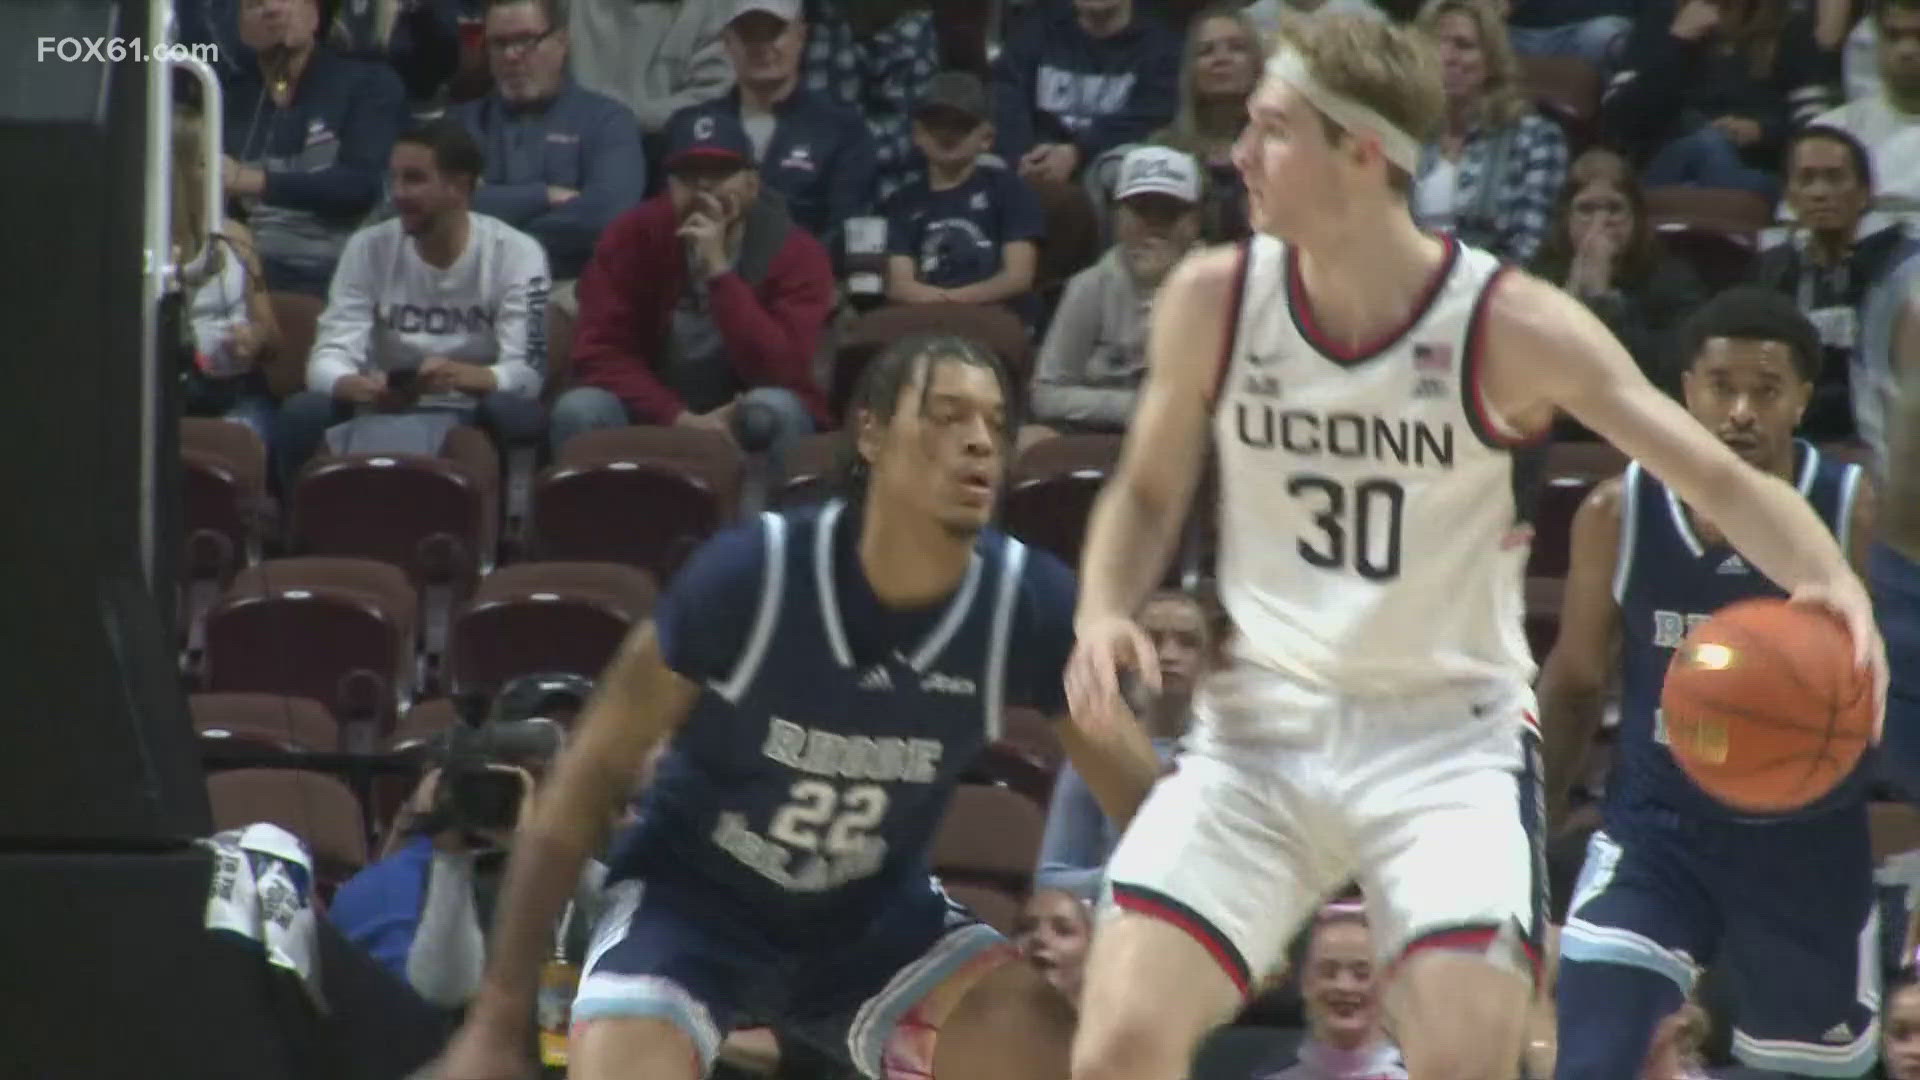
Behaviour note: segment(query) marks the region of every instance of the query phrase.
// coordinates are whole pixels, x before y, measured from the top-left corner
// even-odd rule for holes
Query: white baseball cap
[[[1198,203],[1202,194],[1198,162],[1187,153],[1161,146],[1142,146],[1129,151],[1123,159],[1114,193],[1115,199],[1125,199],[1135,195],[1150,193],[1166,194],[1189,203]]]
[[[801,0],[736,0],[728,21],[730,22],[752,12],[763,12],[787,22],[795,21],[799,17],[802,5]]]

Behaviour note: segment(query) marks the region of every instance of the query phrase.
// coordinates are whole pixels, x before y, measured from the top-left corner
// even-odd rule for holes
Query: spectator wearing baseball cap
[[[1205,194],[1200,166],[1194,156],[1166,147],[1149,145],[1133,149],[1123,160],[1116,186],[1115,243],[1096,264],[1070,278],[1042,345],[1031,394],[1034,421],[1052,432],[1116,432],[1124,429],[1131,417],[1146,368],[1146,340],[1154,297],[1170,270],[1196,246],[1200,232],[1200,210]],[[1045,432],[1023,432],[1023,442]]]
[[[871,134],[859,114],[807,90],[800,75],[807,30],[799,0],[733,0],[733,12],[721,35],[737,81],[732,91],[716,101],[693,107],[697,112],[730,114],[747,134],[751,156],[765,184],[783,197],[793,220],[831,247],[837,245],[841,222],[872,212],[875,181],[875,153]]]
[[[598,427],[652,424],[705,428],[732,435],[737,405],[753,401],[774,414],[774,455],[825,419],[824,399],[812,376],[812,358],[834,301],[835,286],[826,249],[788,216],[783,199],[766,189],[753,163],[752,142],[736,116],[721,108],[676,113],[666,133],[667,190],[616,219],[606,230],[579,283],[580,319],[573,348],[574,386],[554,404],[550,434],[556,451],[575,434]]]
[[[888,298],[897,303],[957,302],[978,304],[1007,303],[1030,324],[1037,318],[1037,302],[1032,291],[1039,239],[1043,232],[1041,205],[1031,189],[1007,168],[982,166],[978,160],[992,145],[994,134],[985,87],[974,74],[947,70],[930,79],[915,110],[912,136],[928,162],[928,177],[901,189],[888,204]]]

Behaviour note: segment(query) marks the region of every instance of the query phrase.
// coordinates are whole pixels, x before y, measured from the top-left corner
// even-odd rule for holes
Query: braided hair
[[[1006,433],[1018,429],[1012,411],[1016,396],[1005,366],[994,351],[971,338],[949,333],[926,332],[911,334],[888,343],[862,371],[847,406],[844,431],[836,472],[838,493],[852,506],[864,502],[871,470],[858,448],[862,416],[870,416],[883,425],[892,422],[902,391],[924,372],[919,406],[923,409],[932,383],[933,365],[950,361],[982,368],[993,374],[1009,412],[1004,424]]]

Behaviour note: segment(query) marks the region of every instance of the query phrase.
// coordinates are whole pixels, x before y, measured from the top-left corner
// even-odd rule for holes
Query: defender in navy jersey
[[[869,1077],[983,1076],[1055,1080],[1066,1073],[1072,1009],[998,934],[948,898],[929,872],[928,850],[959,772],[998,731],[1003,704],[1061,710],[1063,669],[1072,644],[1073,576],[1056,560],[987,527],[1001,475],[1011,395],[992,355],[956,338],[918,337],[895,343],[868,369],[853,407],[855,493],[816,509],[765,516],[712,538],[675,577],[649,623],[621,651],[582,718],[547,803],[510,864],[487,985],[449,1054],[446,1075],[457,1080],[511,1075],[549,925],[565,898],[550,885],[594,846],[593,836],[656,743],[668,739],[642,797],[639,817],[610,858],[611,908],[596,929],[573,1008],[570,1076],[597,1080],[705,1076],[730,1028],[765,1025]],[[1061,723],[1063,743],[1107,812],[1124,823],[1159,772],[1154,751],[1136,724],[1087,729]]]
[[[1786,1075],[1856,1077],[1869,1070],[1878,1053],[1879,943],[1866,808],[1870,756],[1833,792],[1795,814],[1746,819],[1723,807],[1689,781],[1670,751],[1659,703],[1670,656],[1691,628],[1734,601],[1786,595],[1727,543],[1717,528],[1636,463],[1598,487],[1576,515],[1560,635],[1543,671],[1540,691],[1551,802],[1555,819],[1599,721],[1618,650],[1620,726],[1600,831],[1594,836],[1560,941],[1558,1078],[1605,1080],[1637,1074],[1660,1021],[1683,1004],[1703,966],[1723,966],[1735,995],[1733,1052],[1749,1067]],[[1864,564],[1874,501],[1862,468],[1830,457],[1792,434],[1817,379],[1822,354],[1817,333],[1788,297],[1745,286],[1720,294],[1699,310],[1682,331],[1684,397],[1690,412],[1750,464],[1796,486],[1858,566]]]

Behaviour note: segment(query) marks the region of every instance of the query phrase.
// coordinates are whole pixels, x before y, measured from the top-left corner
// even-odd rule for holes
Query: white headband
[[[1376,137],[1387,160],[1409,173],[1417,173],[1421,152],[1419,142],[1371,108],[1347,96],[1327,88],[1314,77],[1304,58],[1291,47],[1281,47],[1266,64],[1265,73],[1268,78],[1283,82],[1292,87],[1335,123],[1348,130],[1366,130]]]

